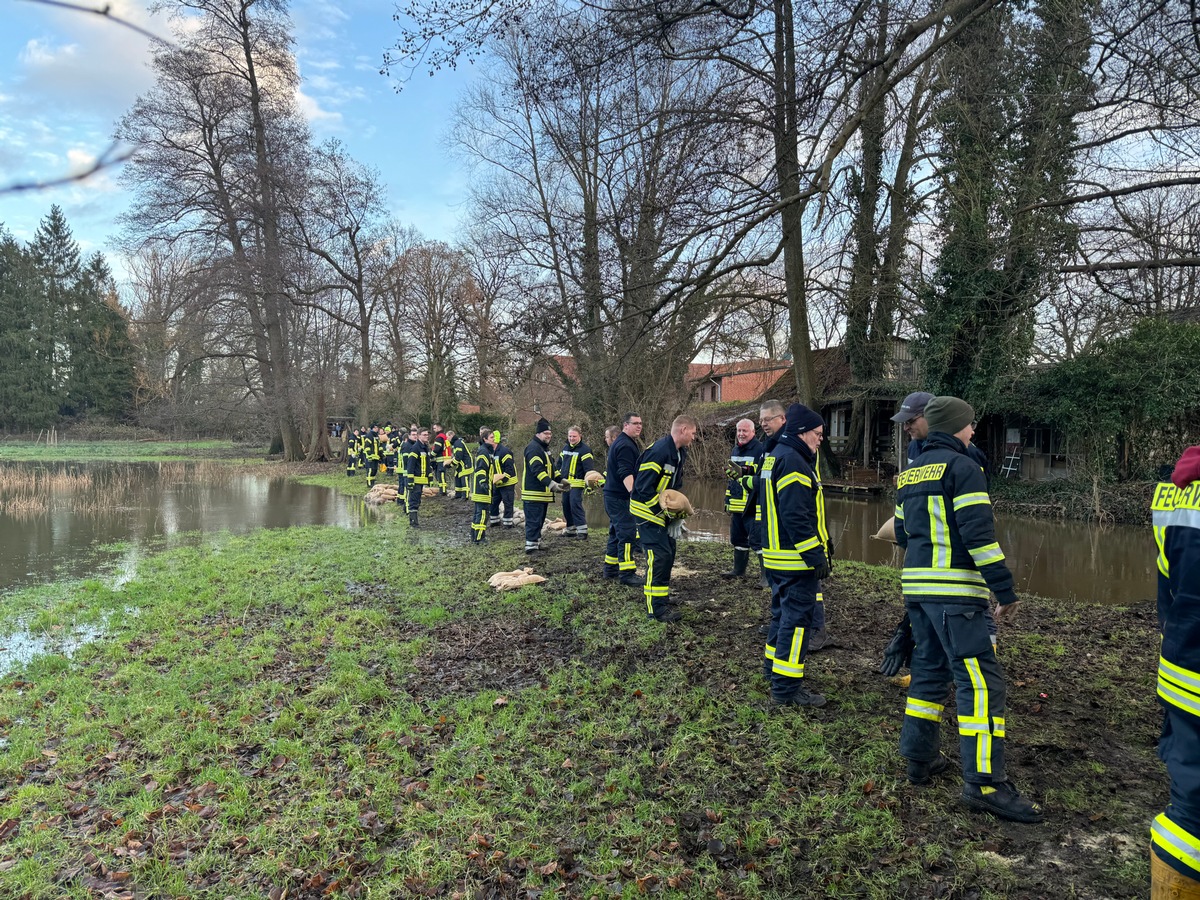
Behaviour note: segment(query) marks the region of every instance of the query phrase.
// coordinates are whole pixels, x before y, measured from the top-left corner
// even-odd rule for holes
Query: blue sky
[[[414,226],[427,237],[452,241],[464,209],[466,174],[444,148],[444,138],[457,98],[474,74],[469,66],[431,76],[416,73],[400,94],[395,91],[395,81],[379,74],[383,53],[399,34],[391,2],[295,0],[291,7],[302,84],[300,102],[316,141],[337,136],[353,157],[378,169],[388,190],[389,208],[402,224]],[[0,187],[19,182],[43,181],[83,169],[108,148],[114,123],[152,82],[147,38],[104,19],[21,0],[0,0],[0,171]],[[0,195],[0,222],[21,241],[29,240],[52,204],[59,204],[84,251],[101,250],[120,273],[119,262],[106,242],[117,230],[116,219],[129,202],[118,182],[117,169],[108,169],[84,182],[46,190]],[[155,33],[167,35],[167,27],[136,0],[80,0],[97,8],[110,1],[114,13]]]

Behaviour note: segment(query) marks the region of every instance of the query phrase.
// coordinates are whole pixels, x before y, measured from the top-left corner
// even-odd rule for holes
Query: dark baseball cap
[[[891,417],[891,421],[903,424],[923,414],[927,405],[934,397],[933,393],[917,391],[906,396],[896,414]]]

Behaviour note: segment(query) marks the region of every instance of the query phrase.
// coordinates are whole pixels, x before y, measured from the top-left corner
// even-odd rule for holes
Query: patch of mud
[[[418,700],[433,700],[450,695],[468,695],[488,691],[514,691],[545,684],[548,675],[578,655],[580,643],[571,632],[531,620],[490,619],[451,623],[424,632],[431,638],[429,652],[415,659],[416,672],[408,678],[407,690]]]

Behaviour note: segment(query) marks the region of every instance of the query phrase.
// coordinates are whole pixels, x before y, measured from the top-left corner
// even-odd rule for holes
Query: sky
[[[397,78],[380,75],[384,51],[395,42],[400,28],[393,20],[394,5],[386,0],[293,0],[291,9],[301,81],[299,102],[317,142],[335,136],[354,158],[379,170],[393,216],[430,238],[452,241],[465,208],[467,178],[464,166],[446,151],[444,140],[457,99],[476,73],[468,66],[435,74],[415,73],[397,93]],[[51,7],[31,0],[0,0],[0,175],[0,189],[17,183],[38,183],[83,171],[109,149],[115,123],[154,81],[148,65],[151,43],[146,37],[100,16]],[[83,181],[59,187],[0,195],[0,223],[20,241],[29,241],[53,203],[59,205],[84,253],[104,252],[119,279],[124,269],[108,241],[118,230],[117,218],[130,201],[119,182],[119,168],[111,167]],[[137,0],[75,0],[80,6],[111,6],[113,13],[155,34],[169,36],[168,26]]]

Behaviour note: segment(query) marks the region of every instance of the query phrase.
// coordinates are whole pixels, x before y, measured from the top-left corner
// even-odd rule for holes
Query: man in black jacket
[[[540,548],[540,541],[549,506],[553,499],[553,494],[561,492],[558,475],[549,452],[549,443],[552,438],[551,424],[544,418],[540,418],[536,426],[537,431],[524,452],[524,468],[522,484],[522,499],[525,516],[525,553],[531,554]]]
[[[678,530],[682,524],[681,520],[673,518],[670,511],[663,506],[663,491],[682,489],[682,469],[687,457],[687,449],[694,439],[699,424],[693,417],[684,415],[676,417],[669,433],[658,440],[640,456],[629,502],[630,512],[638,524],[642,545],[648,555],[644,588],[648,616],[662,622],[677,621],[681,613],[670,609],[669,584],[677,548]]]
[[[604,507],[610,522],[602,575],[606,578],[619,578],[622,584],[641,587],[642,583],[636,576],[636,564],[633,557],[633,545],[636,539],[637,525],[630,512],[629,499],[632,490],[641,452],[638,442],[643,426],[641,416],[633,411],[625,415],[621,432],[610,445],[607,455],[605,481],[603,492]]]
[[[1016,822],[1033,823],[1042,821],[1042,809],[1022,796],[1005,774],[1005,677],[990,638],[986,617],[990,591],[997,596],[997,620],[1012,619],[1019,603],[1003,552],[995,539],[993,515],[983,473],[966,451],[974,430],[974,411],[967,403],[955,397],[936,397],[924,409],[929,432],[921,455],[897,478],[896,539],[905,552],[902,586],[914,641],[910,682],[899,753],[908,760],[908,780],[920,785],[949,766],[940,749],[940,725],[950,682],[955,683],[964,804]]]
[[[761,548],[755,505],[753,501],[753,482],[764,448],[755,436],[755,425],[749,418],[743,418],[736,423],[736,437],[726,469],[727,485],[725,495],[725,510],[730,514],[730,538],[733,549],[734,561],[732,570],[721,575],[725,578],[739,578],[746,573],[748,562],[752,551],[758,556]]]
[[[514,499],[517,480],[513,450],[502,442],[502,434],[498,430],[493,433],[494,445],[492,451],[495,470],[503,477],[494,480],[489,522],[493,526],[502,523],[505,528],[514,528]]]
[[[825,696],[808,690],[805,684],[805,660],[809,650],[820,582],[831,572],[824,539],[824,510],[816,467],[816,455],[824,434],[824,422],[818,413],[799,403],[789,406],[782,427],[769,438],[755,484],[760,518],[764,568],[769,572],[772,589],[772,615],[764,652],[764,672],[770,679],[772,703],[777,707],[792,706],[819,707],[825,705]]]
[[[567,489],[563,494],[564,517],[566,521],[565,537],[570,538],[588,539],[588,527],[583,502],[583,497],[586,486],[585,476],[596,467],[592,450],[583,440],[581,426],[575,425],[568,428],[568,441],[561,451],[559,463],[562,478],[567,482]]]

